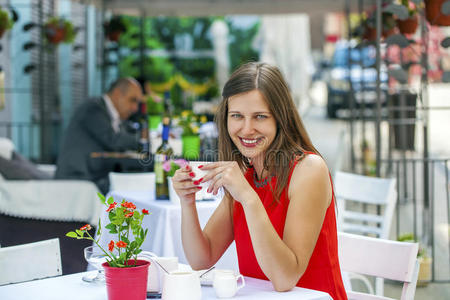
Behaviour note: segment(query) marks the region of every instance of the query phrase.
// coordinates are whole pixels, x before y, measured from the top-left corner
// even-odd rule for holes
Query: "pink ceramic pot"
[[[108,263],[106,262],[102,264],[105,272],[108,300],[121,300],[125,299],[130,300],[145,300],[146,298],[147,281],[150,262],[143,260],[137,260],[137,263],[135,267],[124,268],[110,267]],[[128,265],[134,264],[135,260],[129,260]]]

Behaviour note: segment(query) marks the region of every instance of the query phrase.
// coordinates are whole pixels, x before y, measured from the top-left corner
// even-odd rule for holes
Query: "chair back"
[[[403,282],[403,287],[401,300],[405,300],[414,299],[419,267],[419,263],[417,259],[418,249],[418,243],[401,242],[340,232],[338,234],[338,246],[340,266],[343,271],[352,272],[365,275],[374,276],[397,281]],[[383,297],[348,291],[349,299],[387,299]]]
[[[61,258],[60,251],[59,238],[14,246],[0,248],[0,285],[22,282],[37,279],[57,276],[62,274]]]
[[[388,239],[397,200],[396,179],[392,178],[378,178],[342,172],[338,171],[335,176],[335,193],[338,205],[338,226],[341,231],[367,235],[371,234],[381,238]],[[365,211],[361,211],[360,206],[358,208],[358,203],[368,206],[375,206],[380,205],[383,210],[382,215],[377,215],[375,210],[370,211],[370,207]]]
[[[109,172],[110,187],[110,191],[118,191],[116,190],[125,191],[149,191],[153,192],[155,189],[155,172],[131,173],[127,173]]]
[[[396,178],[378,178],[349,173],[338,171],[335,176],[335,193],[337,201],[338,211],[337,215],[338,219],[338,228],[340,231],[364,235],[370,235],[388,240],[397,199]],[[384,295],[384,281],[377,277],[375,287],[376,295]],[[363,276],[353,276],[353,274],[348,274],[343,276],[362,280],[369,291],[374,290]],[[381,215],[377,215],[377,206],[381,207]],[[346,285],[350,286],[349,281]]]

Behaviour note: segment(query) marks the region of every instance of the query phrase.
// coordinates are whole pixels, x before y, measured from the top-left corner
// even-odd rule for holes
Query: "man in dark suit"
[[[143,96],[140,84],[134,78],[123,78],[116,81],[102,98],[89,100],[78,107],[73,115],[66,131],[58,157],[55,179],[84,179],[92,181],[98,186],[102,193],[107,193],[109,188],[108,172],[113,171],[113,166],[107,164],[104,160],[91,158],[91,152],[119,152],[127,150],[138,150],[139,138],[136,133],[127,132],[122,124],[122,122],[138,111],[138,106]]]

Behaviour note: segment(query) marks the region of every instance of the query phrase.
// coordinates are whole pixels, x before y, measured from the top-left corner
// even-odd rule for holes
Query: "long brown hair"
[[[311,141],[305,129],[292,98],[287,84],[278,68],[268,64],[251,62],[243,65],[234,72],[224,86],[222,94],[223,99],[216,113],[215,118],[219,134],[218,144],[219,160],[228,161],[236,161],[244,172],[250,165],[248,159],[242,155],[229,136],[227,127],[228,113],[228,99],[235,95],[256,90],[260,91],[276,121],[277,127],[277,134],[265,153],[264,168],[277,178],[277,184],[275,188],[271,186],[274,193],[274,198],[277,202],[288,182],[291,164],[294,159],[301,159],[304,155],[305,151],[309,152],[318,153]]]

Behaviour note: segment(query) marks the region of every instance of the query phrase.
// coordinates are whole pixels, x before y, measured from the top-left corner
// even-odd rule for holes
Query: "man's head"
[[[124,120],[128,119],[131,115],[137,112],[139,103],[141,102],[143,97],[142,93],[142,89],[139,83],[133,78],[129,77],[130,78],[122,78],[113,83],[107,93],[116,109],[118,112],[121,119]]]

